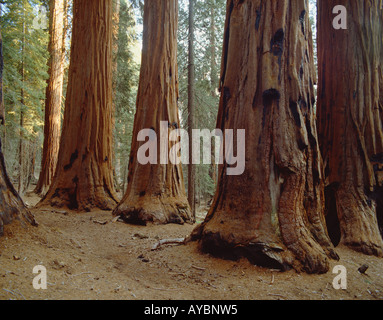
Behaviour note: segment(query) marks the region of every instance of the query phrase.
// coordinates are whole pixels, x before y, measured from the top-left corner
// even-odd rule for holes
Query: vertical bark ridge
[[[38,194],[44,196],[48,190],[54,175],[56,167],[59,148],[61,129],[61,108],[63,91],[64,69],[65,47],[64,16],[66,14],[64,0],[50,0],[50,38],[49,45],[50,59],[48,64],[49,68],[49,74],[48,85],[46,90],[45,113],[44,138],[41,172],[39,178],[35,191]]]

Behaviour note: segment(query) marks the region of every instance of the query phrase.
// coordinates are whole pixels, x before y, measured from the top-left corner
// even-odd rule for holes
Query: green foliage
[[[219,91],[218,93],[223,37],[223,32],[225,21],[226,0],[200,0],[195,2],[195,83],[196,93],[195,91],[196,128],[212,130],[216,128],[216,122],[219,103]],[[188,17],[188,0],[180,0],[179,21],[178,52],[179,76],[179,83],[180,95],[179,104],[181,115],[181,122],[185,127],[187,124],[188,112],[187,108],[188,102],[188,30],[189,26]],[[212,196],[215,191],[215,182],[212,178],[212,167],[209,165],[200,165],[197,167],[196,180],[196,194],[201,196],[206,199]],[[187,166],[183,169],[187,172]]]
[[[1,20],[0,24],[3,37],[4,59],[4,98],[6,113],[6,127],[2,137],[5,141],[4,152],[6,156],[7,165],[11,173],[17,158],[17,146],[21,133],[24,140],[33,142],[42,131],[44,118],[43,111],[48,67],[47,67],[49,34],[47,29],[33,28],[35,20],[39,12],[39,7],[45,3],[37,0],[8,0],[2,2]],[[20,117],[22,111],[24,115],[24,125],[20,127]]]

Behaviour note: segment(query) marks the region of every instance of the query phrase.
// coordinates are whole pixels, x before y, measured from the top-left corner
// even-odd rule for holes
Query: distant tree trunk
[[[20,75],[22,84],[21,88],[20,97],[20,109],[19,132],[19,162],[18,185],[18,192],[21,196],[25,193],[27,184],[26,181],[27,176],[25,162],[26,150],[24,138],[24,131],[23,133],[24,125],[24,111],[25,105],[24,86],[25,78],[24,65],[25,41],[26,41],[25,37],[26,31],[25,12],[25,8],[23,7],[24,12],[23,13],[23,36],[21,46],[21,56]]]
[[[112,18],[113,13],[112,0],[75,0],[73,11],[73,26],[71,56],[64,120],[56,173],[47,195],[43,199],[40,205],[48,205],[62,207],[80,211],[88,211],[96,208],[104,210],[112,210],[117,204],[117,196],[114,189],[113,180],[112,147],[113,143],[112,130],[112,38],[113,27]]]
[[[143,165],[139,163],[137,155],[139,150],[143,143],[137,141],[138,133],[143,129],[153,129],[157,134],[157,141],[159,146],[160,134],[160,121],[167,121],[173,130],[180,127],[177,103],[178,97],[177,43],[178,9],[178,0],[160,0],[156,1],[146,0],[144,8],[144,24],[142,61],[137,101],[137,112],[135,118],[129,168],[127,192],[119,205],[113,212],[115,216],[121,216],[127,223],[144,224],[151,222],[160,224],[173,223],[183,223],[192,221],[190,209],[186,195],[181,164],[177,165],[169,164],[160,164],[160,157],[158,157],[158,164],[152,164]],[[173,142],[168,141],[169,149],[173,146]]]
[[[44,137],[44,144],[43,149],[41,171],[37,185],[35,189],[36,193],[44,196],[48,190],[53,178],[55,172],[59,150],[61,123],[61,107],[63,91],[64,69],[65,47],[64,18],[65,12],[64,0],[50,0],[50,31],[49,51],[50,55],[49,66],[49,76],[48,85],[46,91],[45,114]]]
[[[209,3],[210,7],[210,49],[211,53],[210,62],[210,73],[211,78],[210,82],[211,88],[211,96],[216,99],[217,95],[218,81],[218,75],[216,59],[216,30],[215,15],[216,17],[215,10],[215,1],[211,0]],[[216,186],[217,180],[217,168],[215,154],[215,140],[213,140],[212,145],[211,156],[212,162],[210,170],[210,177]]]
[[[315,74],[311,31],[308,14],[309,9],[307,0],[280,0],[272,1],[250,0],[239,1],[229,0],[227,6],[221,79],[221,96],[217,126],[221,129],[246,130],[246,169],[242,176],[229,176],[226,171],[228,164],[220,166],[218,188],[211,208],[206,219],[191,235],[190,240],[199,240],[202,250],[221,257],[235,259],[244,256],[257,265],[274,268],[286,269],[291,267],[311,273],[323,273],[329,270],[329,257],[338,259],[327,233],[324,217],[322,169],[313,107],[315,101],[314,94]]]
[[[7,174],[4,158],[2,151],[1,140],[0,141],[0,236],[4,235],[4,226],[10,224],[15,220],[19,220],[23,222],[27,222],[33,225],[38,225],[35,221],[33,216],[25,206],[22,200],[14,188]],[[2,36],[0,31],[0,113],[2,121],[2,124],[4,124],[4,117],[5,111],[4,109],[2,85],[3,63]]]
[[[196,167],[193,163],[192,159],[193,151],[193,137],[192,133],[195,128],[195,62],[194,43],[195,39],[194,28],[195,21],[194,20],[194,0],[189,0],[189,13],[188,56],[189,61],[188,64],[188,121],[189,143],[189,160],[190,158],[188,169],[188,199],[191,209],[194,220],[196,217]]]
[[[348,1],[325,0],[319,2],[318,58],[319,71],[318,114],[318,130],[321,149],[325,165],[328,220],[332,238],[344,245],[366,254],[383,256],[383,243],[378,225],[377,212],[382,213],[381,203],[383,182],[383,76],[382,70],[383,60],[383,11],[380,7],[381,1],[377,0],[367,1],[362,0]],[[337,5],[344,5],[348,11],[347,30],[335,30],[332,25],[332,9]]]

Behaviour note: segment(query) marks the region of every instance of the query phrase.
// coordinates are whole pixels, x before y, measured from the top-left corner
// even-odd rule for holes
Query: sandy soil
[[[181,226],[177,225],[141,227],[128,225],[120,222],[112,222],[111,212],[94,212],[82,214],[45,208],[41,210],[31,209],[40,227],[23,227],[18,224],[6,227],[6,235],[0,241],[0,300],[45,300],[180,300],[383,300],[383,259],[365,256],[344,248],[336,249],[342,261],[332,263],[332,268],[337,265],[346,266],[348,274],[347,290],[334,290],[332,283],[335,276],[331,271],[324,275],[313,275],[299,274],[294,271],[282,272],[264,269],[252,265],[246,260],[236,261],[224,261],[199,252],[196,244],[182,245],[166,245],[155,251],[151,250],[160,239],[181,238],[189,235],[194,227],[189,225]],[[37,265],[43,265],[47,268],[48,290],[35,290],[31,284],[35,276],[32,269]],[[39,199],[33,195],[24,200],[32,207]],[[370,266],[365,274],[359,274],[358,268],[366,263]]]

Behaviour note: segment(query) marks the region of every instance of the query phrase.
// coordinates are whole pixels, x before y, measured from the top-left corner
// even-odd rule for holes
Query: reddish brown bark
[[[49,74],[48,85],[46,91],[45,112],[44,141],[42,158],[41,171],[35,192],[43,196],[48,190],[53,178],[56,167],[59,148],[61,128],[61,109],[63,90],[64,69],[65,47],[64,16],[65,0],[50,0],[50,32],[49,51],[50,55],[49,66]]]
[[[137,112],[135,118],[129,170],[127,191],[122,201],[114,211],[114,215],[120,216],[129,223],[145,224],[151,222],[163,224],[170,223],[183,223],[192,221],[190,210],[185,190],[181,165],[163,164],[142,165],[138,162],[137,153],[143,143],[137,141],[139,131],[143,129],[153,129],[158,135],[158,162],[160,162],[160,121],[167,121],[172,130],[180,127],[177,103],[178,96],[177,44],[178,4],[176,0],[164,0],[152,1],[145,1],[142,61],[137,102]],[[168,141],[170,149],[174,143]]]
[[[314,89],[315,77],[311,30],[308,15],[308,2],[304,0],[281,1],[228,0],[221,77],[221,97],[219,109],[218,124],[219,129],[246,129],[246,169],[242,176],[226,176],[227,165],[220,166],[218,186],[213,204],[204,223],[196,228],[190,239],[199,241],[202,249],[216,255],[234,259],[244,256],[256,264],[269,267],[285,269],[291,267],[311,273],[327,272],[329,268],[329,257],[338,258],[328,236],[324,218],[322,169],[317,137],[314,110]]]
[[[367,254],[383,255],[383,243],[378,226],[377,214],[379,202],[382,196],[383,176],[383,77],[382,69],[383,57],[383,10],[380,9],[380,0],[366,1],[361,0],[349,1],[319,1],[318,59],[319,67],[318,126],[321,149],[325,164],[329,229],[334,229],[334,221],[339,221],[339,228],[332,233],[333,238],[340,238],[340,243]],[[337,5],[344,5],[347,10],[347,30],[335,30],[332,25],[332,9]]]
[[[62,206],[81,211],[87,211],[97,208],[105,210],[112,210],[117,205],[117,196],[115,192],[113,183],[112,150],[113,141],[112,132],[112,35],[113,28],[112,17],[112,0],[74,0],[74,8],[71,56],[64,120],[56,173],[50,188],[40,205]]]

